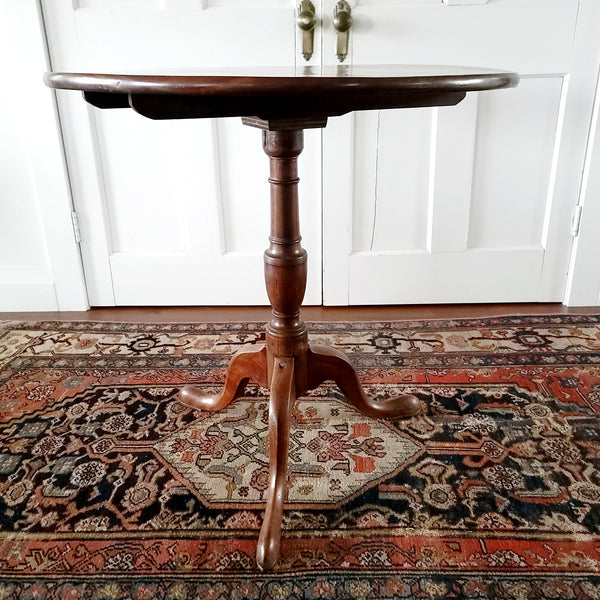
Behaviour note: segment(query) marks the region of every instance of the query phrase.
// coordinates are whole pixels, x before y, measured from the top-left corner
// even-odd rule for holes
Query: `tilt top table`
[[[478,68],[423,66],[339,66],[318,70],[312,67],[207,71],[194,75],[130,75],[67,73],[47,73],[45,83],[52,88],[81,90],[87,102],[101,109],[129,107],[150,119],[173,119],[241,116],[245,124],[262,129],[263,148],[270,159],[271,219],[270,244],[264,255],[265,280],[273,316],[266,328],[266,343],[237,354],[232,358],[222,392],[217,397],[207,397],[198,388],[186,387],[180,393],[179,400],[196,409],[215,411],[223,408],[242,394],[250,379],[269,390],[269,431],[270,481],[264,518],[257,545],[257,564],[262,569],[272,569],[279,556],[283,507],[287,492],[287,468],[290,421],[296,398],[317,387],[326,380],[333,380],[360,412],[372,417],[399,419],[419,414],[421,406],[412,394],[377,401],[365,395],[353,367],[343,353],[330,347],[309,345],[307,328],[300,316],[307,275],[307,252],[302,248],[299,228],[297,158],[303,150],[303,129],[325,127],[328,117],[359,110],[456,105],[470,91],[490,90],[515,86],[520,78],[515,73]]]

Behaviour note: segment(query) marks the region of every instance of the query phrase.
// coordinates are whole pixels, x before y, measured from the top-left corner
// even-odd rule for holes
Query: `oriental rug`
[[[483,600],[600,599],[600,315],[563,315],[420,321],[309,324],[313,343],[331,344],[349,353],[368,392],[378,397],[407,392],[418,395],[426,410],[422,416],[402,421],[376,421],[359,414],[333,384],[326,384],[297,401],[290,443],[289,491],[280,559],[273,573],[258,572],[254,557],[268,473],[266,390],[250,383],[244,396],[219,413],[198,412],[179,403],[175,396],[183,384],[194,383],[214,392],[221,385],[230,356],[243,345],[263,339],[263,323],[149,324],[83,322],[0,322],[0,600],[234,599],[271,600],[344,599],[352,600],[473,598]]]

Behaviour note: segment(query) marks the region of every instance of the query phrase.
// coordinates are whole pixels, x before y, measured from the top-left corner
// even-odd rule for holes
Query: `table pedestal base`
[[[223,390],[218,396],[208,397],[196,388],[186,387],[180,393],[179,399],[193,408],[212,411],[220,410],[242,394],[247,383],[251,380],[270,390],[269,409],[269,435],[270,481],[264,518],[257,545],[257,564],[262,569],[272,569],[279,555],[283,506],[287,495],[287,470],[290,421],[296,398],[317,387],[326,380],[333,380],[354,405],[366,415],[378,418],[402,418],[416,415],[420,410],[419,400],[410,394],[378,401],[369,398],[363,391],[354,368],[343,353],[333,348],[322,346],[309,346],[307,329],[300,317],[300,309],[306,285],[306,251],[300,246],[297,187],[297,157],[303,148],[303,131],[297,121],[272,123],[250,118],[245,124],[263,128],[263,146],[270,159],[271,209],[271,226],[270,245],[264,256],[267,292],[273,309],[273,318],[267,325],[266,343],[235,355],[230,364]],[[324,126],[325,122],[317,124],[312,120],[303,127]]]

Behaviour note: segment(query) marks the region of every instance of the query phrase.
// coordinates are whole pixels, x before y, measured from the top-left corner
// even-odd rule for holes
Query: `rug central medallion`
[[[419,446],[388,424],[365,417],[352,407],[334,399],[302,399],[297,402],[290,434],[288,467],[289,481],[288,504],[336,504],[362,492],[402,469],[420,450]],[[189,481],[208,504],[255,504],[265,501],[269,472],[268,437],[268,404],[255,400],[239,399],[224,410],[214,413],[157,442],[154,447],[179,474]]]

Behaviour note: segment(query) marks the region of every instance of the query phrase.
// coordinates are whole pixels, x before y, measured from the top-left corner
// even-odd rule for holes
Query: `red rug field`
[[[201,413],[181,405],[175,398],[179,387],[190,382],[217,390],[231,355],[243,345],[262,339],[263,324],[140,324],[77,322],[0,322],[0,600],[196,600],[353,600],[474,598],[479,600],[600,599],[600,315],[566,315],[455,320],[309,324],[312,340],[347,351],[369,393],[379,397],[405,392],[417,394],[425,408],[425,415],[403,421],[376,421],[359,414],[332,383],[298,400],[290,443],[289,492],[279,564],[271,574],[258,572],[254,557],[268,474],[266,390],[249,384],[246,395],[219,413]]]

